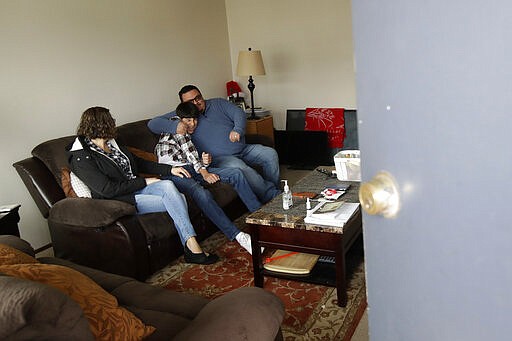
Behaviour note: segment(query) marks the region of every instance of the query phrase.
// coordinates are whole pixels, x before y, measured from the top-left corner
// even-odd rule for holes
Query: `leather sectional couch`
[[[203,298],[167,290],[137,281],[131,278],[107,273],[53,257],[34,259],[34,250],[27,242],[15,236],[0,235],[0,270],[0,340],[138,340],[145,335],[144,340],[249,340],[258,341],[283,340],[280,327],[284,314],[283,304],[275,295],[260,288],[253,287],[236,289],[211,301]],[[151,335],[147,336],[149,327]],[[141,329],[145,332],[142,336]]]
[[[66,197],[63,189],[62,170],[68,166],[65,147],[74,139],[74,135],[58,138],[41,143],[32,150],[32,157],[13,163],[16,169],[44,217],[47,218],[55,256],[79,264],[108,272],[143,280],[181,255],[184,251],[172,220],[167,213],[157,213],[136,215],[134,207],[126,203],[118,201]],[[141,153],[152,153],[158,139],[147,127],[148,120],[141,120],[119,126],[117,141],[121,144],[134,148]],[[208,186],[215,199],[232,220],[248,211],[230,184],[216,183]],[[190,218],[201,242],[217,230],[192,201],[188,200]],[[267,141],[257,141],[254,136],[247,136],[246,141],[264,143]]]

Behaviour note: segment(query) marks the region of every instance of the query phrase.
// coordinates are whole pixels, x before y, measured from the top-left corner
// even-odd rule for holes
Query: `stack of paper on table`
[[[359,203],[347,203],[342,201],[340,202],[322,202],[313,208],[311,212],[304,220],[305,223],[312,224],[334,226],[339,227],[343,227],[346,222],[350,219],[359,207]]]

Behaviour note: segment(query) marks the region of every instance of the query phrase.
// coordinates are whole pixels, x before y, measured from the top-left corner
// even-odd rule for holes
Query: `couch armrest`
[[[279,331],[284,315],[284,306],[280,299],[272,293],[256,287],[244,287],[232,291],[208,303],[186,329],[179,333],[174,340],[200,341],[199,340],[274,340]]]
[[[5,340],[77,340],[81,341],[94,340],[88,321],[81,308],[72,298],[55,288],[44,284],[15,277],[0,275],[0,327],[0,339]]]
[[[122,201],[98,199],[80,198],[66,198],[56,203],[50,210],[49,220],[63,224],[75,226],[88,227],[96,228],[110,225],[123,216],[132,215],[136,214],[136,210],[134,206]]]
[[[44,218],[48,218],[49,212],[52,205],[65,197],[64,193],[53,175],[43,162],[34,157],[31,157],[14,163],[13,166],[16,170],[27,188]]]
[[[12,235],[0,235],[0,244],[4,244],[23,252],[33,257],[35,257],[35,252],[31,245],[26,241],[22,239],[19,237]]]

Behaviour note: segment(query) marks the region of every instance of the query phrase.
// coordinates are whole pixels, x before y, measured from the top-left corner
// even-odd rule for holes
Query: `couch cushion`
[[[57,265],[39,264],[29,264],[7,265],[0,266],[0,272],[20,278],[31,280],[50,285],[62,291],[68,295],[79,304],[88,320],[91,329],[97,340],[140,340],[149,335],[154,331],[154,327],[144,325],[139,319],[130,312],[119,306],[116,298],[105,291],[91,279],[77,271],[69,268]]]
[[[59,290],[45,284],[4,275],[0,275],[0,340],[7,340],[75,340],[79,341],[94,340],[88,321],[85,317],[82,309],[73,299]]]
[[[80,179],[67,167],[63,167],[61,170],[61,186],[66,197],[77,198],[75,197],[87,198],[91,198],[92,196],[91,192],[88,186]]]
[[[17,249],[12,247],[5,244],[0,244],[0,265],[24,264],[29,263],[38,263],[38,261],[33,257]]]
[[[71,184],[71,172],[69,168],[64,166],[61,170],[61,186],[66,197],[69,197],[74,198],[78,197],[73,188]]]

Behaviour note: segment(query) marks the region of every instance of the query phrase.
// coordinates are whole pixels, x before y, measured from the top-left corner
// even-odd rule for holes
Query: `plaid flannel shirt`
[[[206,168],[199,157],[198,152],[193,143],[189,134],[184,134],[186,135],[165,133],[160,136],[159,141],[155,147],[155,153],[158,158],[158,162],[175,166],[181,166],[189,164],[193,165],[195,171],[198,173],[201,168]]]

